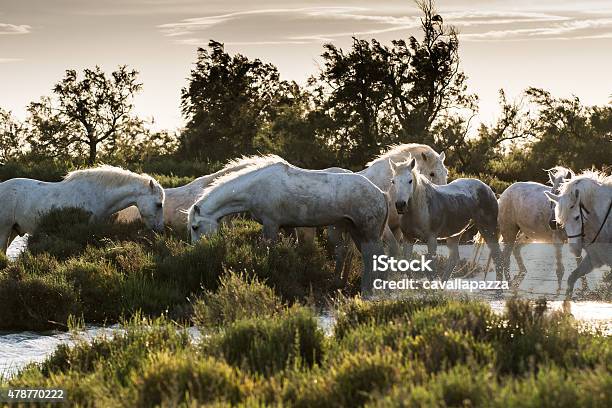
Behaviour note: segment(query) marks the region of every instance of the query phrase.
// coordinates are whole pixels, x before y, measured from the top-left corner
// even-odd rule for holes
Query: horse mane
[[[101,165],[97,167],[72,171],[65,176],[62,182],[65,183],[72,183],[84,181],[100,184],[107,187],[119,187],[136,180],[146,184],[153,180],[156,186],[161,187],[157,181],[147,174],[140,174],[118,167],[107,165]]]
[[[593,203],[593,197],[596,190],[602,186],[612,187],[612,176],[596,170],[587,170],[562,183],[560,187],[560,196],[568,196],[578,190],[579,192],[580,199],[586,207],[591,207]],[[562,213],[568,209],[562,208]],[[562,216],[561,219],[565,219]]]
[[[185,186],[196,186],[203,189],[209,186],[211,182],[230,173],[240,170],[259,161],[262,156],[242,156],[238,158],[231,159],[219,170],[213,173],[201,176],[189,183]]]
[[[200,198],[201,199],[207,192],[216,187],[237,178],[270,165],[281,163],[289,165],[284,159],[276,155],[256,155],[252,156],[245,156],[232,160],[221,170],[217,173],[225,173],[214,179],[214,181],[207,186]],[[239,168],[239,171],[234,169]]]
[[[563,166],[558,165],[548,169],[544,170],[551,175],[553,179],[555,179],[559,177],[564,177],[567,173],[571,174],[571,178],[575,178],[575,174],[574,171],[570,169]]]
[[[391,145],[387,151],[381,154],[366,164],[366,166],[370,166],[376,162],[383,159],[390,159],[394,160],[401,159],[403,160],[407,153],[412,153],[413,157],[419,156],[423,153],[433,161],[438,159],[438,155],[433,148],[425,144],[411,143],[401,144]]]
[[[417,167],[412,169],[413,187],[413,194],[411,198],[411,202],[412,200],[420,210],[427,208],[427,190],[435,186],[429,179],[418,171]]]

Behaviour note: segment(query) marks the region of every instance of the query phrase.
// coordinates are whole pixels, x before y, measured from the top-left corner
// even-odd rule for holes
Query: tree
[[[387,82],[394,112],[400,123],[404,138],[413,138],[424,143],[433,144],[434,140],[429,133],[431,126],[439,116],[452,110],[468,109],[474,111],[478,96],[467,93],[466,76],[460,69],[459,44],[457,33],[454,27],[445,25],[442,17],[436,12],[434,0],[425,0],[416,2],[423,14],[421,25],[423,40],[419,42],[414,36],[409,38],[408,44],[401,40],[393,42],[393,49],[381,47],[381,53],[386,54],[388,59],[394,62],[391,66]]]
[[[55,98],[44,98],[39,102],[32,103],[29,108],[37,132],[33,141],[48,151],[53,151],[57,154],[86,151],[88,164],[94,164],[100,148],[112,146],[117,136],[125,129],[133,125],[137,119],[132,116],[133,97],[143,86],[137,82],[137,71],[121,66],[108,77],[97,65],[94,69],[84,69],[83,78],[79,79],[76,70],[67,70],[64,78],[52,88]]]
[[[23,152],[23,147],[25,136],[25,125],[21,123],[12,116],[11,112],[0,108],[0,164],[1,164]]]
[[[418,142],[436,145],[434,135],[430,132],[437,120],[464,110],[471,111],[476,109],[477,96],[467,93],[466,77],[460,69],[458,51],[459,42],[455,28],[445,26],[441,16],[436,13],[432,0],[418,3],[423,13],[421,24],[424,38],[420,41],[411,36],[408,41],[400,40],[393,41],[390,47],[373,40],[369,41],[354,39],[351,51],[345,52],[331,44],[325,45],[324,66],[319,76],[310,82],[315,86],[315,100],[319,115],[326,127],[317,131],[328,134],[339,156],[338,160],[345,166],[345,158],[352,164],[361,165],[388,144],[403,142]]]
[[[322,115],[327,115],[331,120],[332,130],[329,135],[332,143],[338,152],[338,159],[342,164],[359,163],[363,164],[380,151],[381,147],[391,141],[385,136],[393,133],[389,129],[391,122],[387,120],[389,112],[385,112],[388,96],[384,83],[388,68],[387,62],[378,51],[380,44],[374,40],[370,42],[353,38],[353,45],[350,51],[346,52],[332,44],[324,44],[325,51],[322,55],[324,61],[324,67],[316,79],[311,79],[311,85],[317,80],[321,83],[314,89],[318,107]]]
[[[528,88],[525,93],[537,111],[537,115],[531,120],[530,124],[533,135],[530,161],[537,161],[539,166],[550,167],[559,164],[570,166],[576,170],[588,168],[592,166],[600,168],[609,164],[612,156],[612,107],[607,106],[597,107],[584,106],[577,97],[567,98],[555,98],[547,91],[537,88]]]
[[[209,49],[198,48],[195,68],[191,71],[188,86],[182,89],[181,103],[183,113],[187,120],[186,128],[181,137],[181,155],[216,160],[223,160],[243,154],[256,154],[256,144],[255,139],[260,129],[268,123],[279,100],[284,97],[283,91],[287,84],[280,80],[277,68],[271,64],[264,63],[258,59],[251,60],[241,54],[231,55],[226,52],[222,43],[210,40]]]

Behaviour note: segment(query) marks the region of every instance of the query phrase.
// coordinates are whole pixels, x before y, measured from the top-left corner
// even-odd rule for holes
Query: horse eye
[[[575,206],[575,205],[573,205],[569,207],[571,208],[569,209],[573,209]]]
[[[161,203],[158,203],[156,204],[157,208],[162,208],[163,207],[163,203],[159,202]]]
[[[577,221],[578,219],[579,221],[579,216],[578,215],[573,218]]]
[[[408,184],[412,184],[412,180],[409,180]]]
[[[192,228],[194,231],[197,231],[199,227],[198,225],[193,225]]]
[[[435,173],[431,172],[433,173],[430,173],[430,176],[433,177],[435,176]]]
[[[391,180],[391,184],[395,184],[395,180]]]

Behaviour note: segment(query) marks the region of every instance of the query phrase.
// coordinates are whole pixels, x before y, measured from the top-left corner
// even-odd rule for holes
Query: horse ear
[[[572,178],[572,174],[569,170],[564,177],[564,180],[568,180]]]
[[[427,161],[427,156],[423,151],[421,154],[423,161]]]
[[[547,173],[549,177],[550,184],[554,186],[555,182],[555,179],[552,172],[553,171],[547,170]]]
[[[152,191],[154,189],[155,185],[153,179],[150,179],[149,185]]]
[[[544,193],[551,202],[556,203],[559,201],[559,196],[556,195],[548,191],[545,191]]]
[[[442,163],[444,162],[445,158],[445,152],[441,152],[439,155],[439,158]]]
[[[410,163],[410,168],[412,171],[415,167],[416,163],[416,159],[413,158],[411,162]]]
[[[389,160],[388,158],[389,162],[389,163],[393,171],[395,171],[397,169],[397,165],[390,157]]]
[[[194,212],[196,215],[200,215],[200,207],[198,205],[194,205]]]

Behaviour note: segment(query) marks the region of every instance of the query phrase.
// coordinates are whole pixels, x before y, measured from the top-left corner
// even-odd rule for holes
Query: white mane
[[[438,155],[433,148],[427,145],[414,143],[391,145],[387,151],[381,154],[371,161],[366,164],[366,166],[370,166],[376,162],[382,159],[403,160],[406,156],[406,155],[411,153],[418,161],[421,153],[424,153],[427,157],[432,159],[432,162],[439,160]]]
[[[575,173],[571,169],[561,166],[558,165],[546,170],[545,171],[554,179],[560,178],[565,178],[565,176],[569,173],[571,177],[569,178],[573,178],[575,177]]]
[[[413,194],[411,200],[413,200],[417,208],[421,210],[427,208],[427,196],[426,191],[428,187],[433,188],[434,184],[425,176],[418,171],[416,167],[412,170],[413,186]]]
[[[154,184],[160,188],[161,188],[158,182],[151,177],[145,174],[138,174],[122,168],[106,165],[102,165],[97,167],[69,172],[63,179],[63,183],[72,183],[76,182],[87,181],[109,187],[118,187],[135,181],[139,181],[146,184],[153,180]]]
[[[233,169],[239,167],[246,166],[236,171],[227,170],[229,171],[217,178],[207,186],[203,193],[197,201],[198,201],[212,189],[234,179],[262,168],[273,164],[282,163],[289,165],[284,159],[276,155],[265,155],[261,156],[254,156],[242,157],[231,161],[219,172],[222,172],[226,169]]]
[[[593,207],[593,197],[595,192],[602,186],[612,187],[612,175],[607,175],[602,172],[594,170],[587,170],[560,185],[560,196],[565,197],[570,197],[578,190],[580,199],[585,206],[589,207]],[[566,218],[566,211],[568,210],[569,200],[566,200],[564,205],[560,207],[560,219],[563,220]]]

